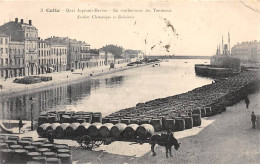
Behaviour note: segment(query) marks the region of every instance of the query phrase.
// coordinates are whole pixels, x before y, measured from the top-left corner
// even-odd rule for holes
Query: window
[[[1,54],[3,54],[3,48],[1,48]]]
[[[8,44],[8,38],[5,38],[5,44]]]
[[[3,59],[1,59],[1,65],[3,65]]]
[[[18,62],[20,66],[20,59],[18,59]]]
[[[8,62],[8,58],[4,59],[6,60],[5,63],[7,66]]]
[[[3,44],[3,38],[0,38],[0,44]]]

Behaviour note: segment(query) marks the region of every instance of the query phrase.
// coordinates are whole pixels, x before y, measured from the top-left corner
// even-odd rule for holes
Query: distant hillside
[[[123,48],[120,46],[110,44],[110,45],[103,46],[101,49],[107,52],[112,52],[110,53],[114,54],[115,59],[119,59],[123,57],[121,56],[123,51]]]

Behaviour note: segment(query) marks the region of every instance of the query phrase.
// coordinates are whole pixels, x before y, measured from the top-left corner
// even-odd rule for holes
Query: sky
[[[231,47],[239,42],[247,41],[260,40],[260,22],[259,1],[254,0],[248,1],[204,1],[188,0],[182,1],[178,0],[158,1],[152,0],[148,1],[129,1],[125,2],[106,0],[108,1],[92,1],[83,0],[79,1],[38,1],[36,2],[0,1],[0,25],[16,18],[23,18],[26,23],[31,19],[33,25],[37,27],[39,37],[44,39],[53,36],[69,37],[78,40],[85,41],[91,45],[91,48],[99,48],[108,44],[115,44],[121,46],[126,49],[131,49],[142,50],[145,54],[156,55],[189,55],[210,56],[215,54],[217,45],[221,44],[222,34],[224,38],[224,43],[227,43],[228,32],[230,32],[231,42]],[[83,13],[77,12],[78,9],[84,9],[89,11]],[[142,10],[142,12],[131,12],[128,10]],[[53,9],[61,12],[46,12]],[[112,17],[107,19],[103,18],[94,18],[98,16],[103,17]],[[154,9],[159,10],[165,10],[160,12],[154,12]],[[119,15],[131,18],[118,18]],[[77,18],[80,16],[88,17],[90,18]],[[129,12],[124,12],[120,10],[126,10]]]

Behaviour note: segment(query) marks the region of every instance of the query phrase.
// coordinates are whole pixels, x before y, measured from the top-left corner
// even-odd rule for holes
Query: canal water
[[[149,65],[104,76],[94,79],[72,84],[64,84],[41,91],[36,91],[32,93],[24,93],[23,95],[15,96],[10,95],[0,98],[0,119],[16,119],[30,120],[32,116],[34,120],[37,120],[40,112],[47,111],[84,111],[101,112],[104,116],[124,108],[136,106],[136,104],[159,98],[170,96],[186,92],[198,87],[211,83],[213,79],[196,76],[194,68],[194,64],[208,64],[210,60],[194,59],[174,59],[167,62],[162,62],[155,66]]]

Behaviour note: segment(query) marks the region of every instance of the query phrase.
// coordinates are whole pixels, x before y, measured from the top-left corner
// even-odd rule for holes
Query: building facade
[[[53,36],[51,37],[46,39],[46,41],[50,42],[50,44],[53,44],[58,45],[56,44],[62,45],[66,45],[67,47],[67,66],[66,70],[76,69],[80,69],[82,65],[81,64],[81,43],[83,43],[74,39],[71,39],[67,37],[57,37]]]
[[[66,45],[56,44],[51,44],[51,66],[52,68],[50,69],[54,71],[52,72],[57,72],[66,71],[67,67],[67,47]]]
[[[91,58],[90,55],[90,45],[85,43],[86,42],[82,42],[81,47],[81,63],[80,65],[82,69],[87,68],[89,67],[89,63]]]
[[[31,75],[37,75],[38,73],[38,47],[37,43],[38,39],[38,29],[34,26],[32,24],[32,20],[29,20],[29,23],[24,23],[24,21],[22,18],[19,23],[17,18],[15,18],[15,21],[11,21],[1,26],[0,27],[0,33],[3,33],[9,36],[10,36],[10,40],[13,41],[24,42],[24,46],[25,66],[25,74],[26,76]]]
[[[41,39],[39,39],[38,44],[38,49],[39,65],[38,72],[39,74],[43,74],[51,72],[51,68],[50,70],[51,64],[51,47],[49,43],[50,42],[45,41]]]
[[[10,77],[17,77],[24,76],[25,74],[25,47],[24,42],[14,41],[10,41],[9,44],[9,50],[10,66],[11,70],[10,71]]]
[[[255,41],[250,41],[252,42],[243,42],[239,44],[233,46],[231,50],[231,54],[233,58],[234,57],[240,59],[242,63],[253,62],[260,62],[260,40],[259,42]]]
[[[105,63],[105,65],[109,65],[110,67],[110,64],[114,63],[112,64],[116,63],[114,61],[114,55],[112,53],[108,52],[106,52]]]
[[[9,54],[8,49],[9,51],[9,45],[10,37],[6,35],[2,34],[0,34],[0,70],[1,76],[0,78],[3,79],[9,78],[10,74],[11,65],[10,64]]]

